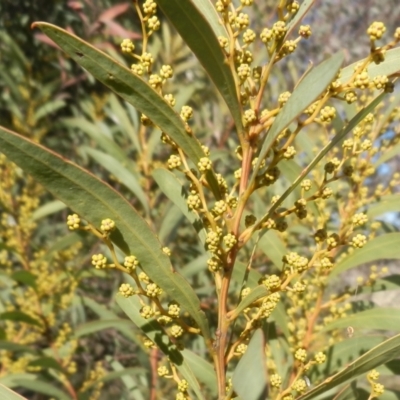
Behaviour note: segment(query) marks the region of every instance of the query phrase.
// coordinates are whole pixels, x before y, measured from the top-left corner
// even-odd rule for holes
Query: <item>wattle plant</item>
[[[358,295],[375,291],[399,289],[399,278],[377,262],[400,258],[398,224],[376,221],[385,211],[400,211],[399,174],[378,169],[398,153],[399,141],[400,97],[393,92],[400,67],[400,27],[388,41],[383,39],[386,28],[382,22],[373,22],[367,30],[371,44],[369,54],[360,62],[344,67],[344,56],[341,51],[308,70],[280,93],[273,93],[275,73],[312,34],[312,27],[300,24],[314,2],[277,1],[275,19],[258,33],[251,29],[252,0],[158,0],[134,1],[143,33],[141,44],[124,39],[120,50],[132,59],[127,66],[63,29],[41,21],[33,25],[55,42],[65,53],[140,113],[140,121],[129,134],[130,149],[120,158],[113,142],[102,152],[86,150],[123,184],[130,185],[134,198],[129,200],[96,176],[38,144],[4,128],[0,128],[0,151],[73,210],[67,221],[68,229],[88,231],[102,242],[104,251],[91,255],[92,265],[111,274],[124,273],[124,279],[115,298],[118,304],[140,332],[141,351],[149,353],[148,386],[143,388],[145,398],[276,400],[308,399],[395,398],[396,394],[379,381],[379,374],[397,374],[393,361],[400,357],[400,314],[390,307],[372,307]],[[205,69],[220,96],[211,107],[188,100],[178,108],[179,91],[170,93],[175,66],[161,63],[148,48],[161,23],[156,15],[158,6]],[[354,282],[346,276],[351,269],[374,262],[367,277]],[[219,147],[211,128],[217,117],[228,136]],[[174,205],[173,212],[164,209],[166,198]],[[77,389],[69,392],[76,398],[84,398]]]

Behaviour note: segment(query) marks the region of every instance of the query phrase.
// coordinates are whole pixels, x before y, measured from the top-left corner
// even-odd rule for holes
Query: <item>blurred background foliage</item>
[[[90,256],[99,251],[100,243],[83,234],[69,233],[65,224],[68,211],[18,168],[3,157],[0,161],[1,175],[0,211],[1,215],[0,268],[1,279],[0,310],[3,321],[0,325],[0,382],[17,390],[30,399],[109,399],[111,395],[121,399],[146,399],[151,382],[149,372],[156,353],[148,357],[139,333],[126,323],[114,301],[114,295],[123,279],[117,272],[107,273],[90,268]],[[85,167],[111,184],[127,197],[159,234],[161,242],[170,247],[175,255],[174,264],[194,286],[205,304],[213,298],[208,273],[198,273],[207,258],[198,243],[189,243],[188,227],[177,207],[163,200],[149,179],[151,170],[169,156],[160,144],[160,132],[153,128],[144,139],[140,134],[140,116],[133,108],[119,99],[63,54],[42,33],[29,29],[33,21],[46,21],[68,29],[125,64],[130,62],[118,49],[123,38],[140,39],[141,31],[132,4],[108,0],[67,1],[63,0],[3,0],[0,5],[0,124],[39,142]],[[368,54],[367,26],[374,20],[384,21],[389,31],[393,32],[400,19],[400,10],[396,0],[355,0],[351,1],[329,0],[319,3],[305,20],[313,29],[313,37],[301,46],[295,56],[285,59],[271,80],[268,91],[271,103],[275,103],[279,94],[292,87],[312,61],[315,65],[338,49],[347,48],[346,65]],[[231,171],[232,157],[236,144],[230,137],[234,127],[228,123],[226,107],[197,61],[171,26],[163,20],[162,30],[150,39],[150,52],[157,55],[159,63],[173,65],[175,76],[166,89],[177,98],[177,109],[188,103],[196,110],[193,124],[202,143],[217,149],[211,154],[222,170]],[[255,31],[268,24],[274,16],[275,0],[257,2],[253,17]],[[370,178],[371,189],[398,169],[398,157],[385,162],[383,173]],[[285,243],[289,246],[308,245],[307,231],[299,226],[295,243]],[[400,221],[395,217],[384,223],[387,231],[394,230]],[[160,390],[168,396],[168,381]],[[261,257],[256,264],[266,264]],[[37,315],[43,323],[37,324]]]

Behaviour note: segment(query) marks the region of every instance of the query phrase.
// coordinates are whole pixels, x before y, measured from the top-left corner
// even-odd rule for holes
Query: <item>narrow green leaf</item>
[[[140,310],[142,307],[137,297],[133,297],[125,298],[117,294],[116,301],[121,308],[136,326],[143,331],[146,336],[155,343],[162,352],[169,357],[169,360],[175,364],[182,375],[188,382],[191,389],[195,392],[197,397],[202,400],[205,400],[200,388],[200,386],[193,372],[181,353],[169,339],[162,326],[157,321],[144,319],[140,314]]]
[[[258,300],[268,295],[269,293],[268,289],[263,285],[258,285],[260,286],[255,287],[239,304],[237,308],[233,310],[231,315],[230,316],[231,319],[235,318],[245,309],[253,303]]]
[[[185,348],[182,352],[184,358],[195,375],[197,379],[205,385],[210,391],[213,396],[217,395],[216,394],[217,388],[217,383],[215,370],[212,364],[210,364],[207,360],[191,351]]]
[[[50,357],[41,357],[29,363],[30,368],[31,367],[40,367],[43,369],[52,369],[65,373],[64,369],[63,368],[54,358]]]
[[[374,165],[375,168],[379,167],[381,165],[391,159],[399,155],[400,153],[400,144],[398,143],[383,153],[379,159],[378,159]]]
[[[328,279],[331,280],[339,274],[363,264],[377,260],[392,259],[400,259],[400,254],[399,250],[400,244],[400,233],[396,232],[382,235],[375,238],[366,243],[364,247],[360,249],[355,249],[354,252],[346,257],[334,267]]]
[[[34,353],[34,351],[33,347],[28,346],[19,344],[20,343],[15,343],[11,341],[4,340],[0,340],[0,349],[12,352],[25,352]]]
[[[127,188],[136,196],[147,213],[149,213],[148,200],[142,188],[133,173],[129,169],[125,167],[117,160],[113,157],[105,153],[89,147],[84,147],[83,150],[96,161],[104,168],[113,175]]]
[[[20,283],[24,284],[33,288],[36,288],[36,276],[28,271],[22,270],[20,271],[14,272],[11,276],[11,278]]]
[[[269,150],[278,135],[291,124],[295,118],[321,95],[336,76],[344,59],[342,52],[336,54],[313,69],[308,73],[295,89],[286,103],[281,110],[267,133],[259,155],[259,160],[252,175],[250,185],[254,182],[261,163],[266,157]]]
[[[161,242],[166,244],[171,243],[176,239],[179,226],[181,226],[184,219],[184,216],[178,207],[171,203],[170,205],[166,210],[163,217],[162,222],[158,230],[158,235]]]
[[[167,293],[171,298],[176,300],[195,320],[207,340],[209,336],[208,323],[200,307],[200,302],[192,288],[182,276],[174,272],[169,257],[163,253],[161,245],[148,225],[125,199],[109,186],[78,166],[62,158],[41,146],[4,128],[0,128],[0,148],[3,153],[22,168],[28,171],[39,182],[68,205],[76,212],[95,226],[100,226],[102,219],[111,218],[116,223],[116,230],[110,235],[110,239],[127,255],[133,254],[138,258],[145,273]]]
[[[60,100],[53,100],[49,102],[46,103],[37,109],[33,116],[35,123],[45,116],[58,110],[66,105],[66,101],[58,99]]]
[[[121,321],[121,319],[112,311],[105,307],[105,306],[86,296],[83,296],[82,298],[84,306],[89,308],[92,311],[102,320],[116,320]],[[138,346],[144,348],[142,341],[138,338],[134,331],[131,324],[127,325],[124,320],[124,324],[117,324],[115,327],[120,333],[130,340],[135,342]]]
[[[62,202],[58,200],[54,200],[47,203],[38,208],[33,212],[32,216],[32,220],[34,221],[38,221],[38,220],[47,216],[53,214],[66,208],[66,205]]]
[[[372,203],[368,205],[367,215],[369,219],[373,219],[386,213],[395,212],[400,212],[400,193],[395,194],[387,195],[380,198],[376,203]],[[399,150],[400,152],[400,147]]]
[[[41,327],[41,323],[36,319],[25,313],[20,311],[8,311],[10,312],[6,312],[0,313],[0,320],[9,320],[17,322],[20,322]]]
[[[70,400],[70,396],[61,390],[51,384],[44,381],[40,381],[39,379],[34,380],[22,379],[16,379],[15,382],[16,386],[22,387],[30,390],[37,393],[41,393],[58,400]]]
[[[259,241],[258,246],[269,258],[274,265],[281,271],[283,263],[282,259],[285,255],[287,251],[285,246],[280,238],[274,230],[268,230],[262,235]]]
[[[218,29],[218,34],[226,36],[219,25],[219,16],[209,0],[156,0],[161,9],[196,56],[208,74],[225,101],[230,110],[238,130],[242,131],[242,122],[239,102],[234,79],[225,55],[218,41],[216,33],[213,29]]]
[[[206,233],[202,222],[198,215],[188,209],[186,199],[188,195],[186,190],[176,176],[171,172],[165,169],[158,168],[153,171],[152,175],[163,193],[176,205],[191,223],[198,234],[202,242],[205,243]]]
[[[127,157],[126,153],[112,138],[105,134],[101,128],[101,125],[97,122],[96,124],[83,117],[73,117],[69,118],[63,118],[61,122],[62,125],[69,129],[76,129],[86,134],[104,151],[111,156],[119,160],[122,164],[126,166],[130,166],[131,164],[130,160]]]
[[[268,385],[267,380],[267,376],[265,352],[265,344],[264,335],[261,329],[257,329],[253,335],[248,345],[246,352],[240,359],[238,364],[235,369],[232,379],[233,388],[242,400],[260,400],[266,398]]]
[[[146,391],[142,389],[148,388],[150,384],[146,378],[146,376],[138,377],[134,375],[129,375],[121,374],[121,380],[123,383],[129,394],[128,397],[126,395],[123,399],[131,398],[135,400],[145,400],[143,393],[146,393]],[[126,368],[118,361],[114,360],[110,357],[108,361],[112,369],[117,372],[123,372]]]
[[[385,54],[385,61],[377,65],[378,64],[373,63],[368,67],[367,71],[370,78],[374,78],[378,75],[383,75],[390,76],[400,71],[400,48],[394,48],[396,49],[388,50]],[[340,80],[344,83],[348,82],[353,74],[355,66],[365,60],[361,60],[346,67],[341,71],[341,75]]]
[[[171,137],[196,165],[201,157],[205,156],[200,144],[190,131],[188,132],[181,118],[159,94],[141,78],[106,54],[74,35],[56,26],[43,22],[36,22],[33,26],[39,28],[65,51],[68,55],[89,72],[97,79],[152,120],[160,129]],[[220,197],[218,185],[214,174],[208,173],[207,179],[215,196]]]
[[[1,384],[0,385],[0,398],[3,400],[27,400],[26,398],[21,396],[15,392]]]
[[[330,323],[322,329],[322,332],[330,331],[336,329],[345,329],[350,326],[356,330],[359,329],[387,330],[394,331],[400,331],[400,314],[396,308],[385,308],[379,307],[355,313],[334,321]]]
[[[132,327],[130,321],[121,319],[103,319],[101,320],[93,321],[82,324],[75,329],[74,334],[77,338],[99,332],[105,329],[111,329],[122,330],[127,329]]]
[[[353,362],[349,364],[338,373],[329,377],[324,381],[309,391],[307,393],[296,398],[296,400],[312,400],[318,395],[347,382],[362,374],[366,373],[382,364],[397,358],[400,356],[400,334],[398,334],[378,345]]]

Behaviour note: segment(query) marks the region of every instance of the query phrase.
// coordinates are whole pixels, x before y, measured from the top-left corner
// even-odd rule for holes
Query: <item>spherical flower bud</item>
[[[378,397],[384,393],[384,385],[377,383],[373,383],[372,385],[372,389],[373,395],[374,397]]]
[[[108,218],[103,220],[102,220],[100,228],[100,230],[106,233],[108,233],[115,229],[115,222],[112,220]]]
[[[332,121],[336,116],[336,111],[334,107],[326,106],[320,112],[320,118],[321,122],[325,122],[328,123]]]
[[[242,79],[240,80],[244,80],[249,77],[250,77],[251,73],[251,69],[249,65],[247,63],[243,63],[241,64],[240,64],[237,70],[238,76]]]
[[[135,46],[131,40],[129,39],[124,39],[121,43],[121,48],[122,52],[127,53],[131,53],[135,50]]]
[[[198,165],[199,171],[204,173],[205,172],[212,169],[212,164],[211,160],[207,157],[202,157],[198,163]]]
[[[154,0],[146,0],[143,4],[143,9],[144,13],[148,15],[152,15],[156,13],[157,7],[157,6]]]
[[[249,110],[245,110],[244,115],[244,120],[246,124],[250,124],[256,121],[257,119],[256,112],[252,109],[247,109]]]
[[[323,257],[320,262],[321,267],[325,269],[329,269],[333,267],[333,264],[331,258],[327,257]]]
[[[149,85],[154,88],[161,86],[162,82],[162,81],[161,77],[157,74],[151,74],[149,78]]]
[[[323,189],[321,196],[323,199],[327,199],[331,197],[333,193],[333,190],[330,188],[327,187]]]
[[[160,366],[157,370],[157,372],[158,376],[163,377],[169,375],[169,371],[167,367],[165,366]]]
[[[385,75],[379,75],[373,78],[373,83],[376,89],[378,90],[385,89],[386,86],[389,82],[389,78]]]
[[[356,76],[354,80],[354,86],[360,89],[365,89],[369,87],[370,82],[368,74],[366,71],[365,71],[356,75]]]
[[[304,379],[297,379],[292,386],[292,388],[296,391],[300,393],[304,392],[307,388],[307,385]]]
[[[213,257],[207,260],[208,269],[212,272],[216,272],[220,270],[221,268],[221,262],[217,257],[213,256]]]
[[[274,35],[277,38],[275,39],[280,39],[284,37],[287,31],[287,29],[286,25],[284,21],[277,21],[273,26],[272,30]]]
[[[303,38],[307,39],[311,36],[312,32],[310,25],[301,25],[298,32],[299,36],[303,37]]]
[[[192,210],[196,210],[200,208],[201,206],[201,202],[200,197],[196,194],[192,194],[190,195],[189,195],[186,201],[189,209]]]
[[[132,286],[128,283],[123,283],[119,288],[119,292],[123,297],[127,298],[134,295],[135,293],[135,291]]]
[[[157,297],[162,294],[162,289],[159,287],[154,283],[149,283],[146,288],[146,295],[153,298]]]
[[[367,240],[366,236],[361,234],[358,234],[354,237],[353,237],[350,243],[352,246],[356,248],[360,248],[364,247],[367,242]]]
[[[283,45],[281,51],[283,56],[290,54],[294,52],[297,47],[297,45],[296,41],[292,40],[287,40]]]
[[[290,97],[291,95],[291,93],[287,91],[282,93],[281,93],[278,98],[278,102],[280,107],[283,107],[286,103]]]
[[[171,252],[170,248],[166,246],[162,248],[163,253],[170,257],[172,253]]]
[[[141,76],[144,74],[144,69],[142,64],[132,64],[131,67],[131,71],[135,74]]]
[[[180,117],[185,121],[187,121],[192,118],[193,114],[193,110],[192,107],[185,105],[184,105],[181,110]]]
[[[168,160],[168,168],[172,170],[173,169],[180,167],[182,163],[180,157],[177,155],[171,155]]]
[[[70,230],[75,230],[79,228],[80,226],[81,221],[78,215],[77,214],[67,215],[67,225]]]
[[[367,34],[369,35],[371,41],[375,41],[376,40],[381,39],[386,30],[386,28],[383,22],[373,22],[369,27],[367,30]]]
[[[242,169],[240,168],[234,171],[234,175],[235,179],[240,180],[238,179],[242,179],[241,178]]]
[[[174,302],[170,302],[168,305],[168,314],[173,318],[178,318],[180,313],[180,307],[178,303]]]
[[[155,31],[159,29],[160,27],[160,22],[157,16],[152,16],[152,17],[148,19],[147,24],[148,28],[153,31]]]
[[[314,356],[316,362],[318,363],[316,364],[323,364],[326,360],[326,355],[324,353],[320,352],[318,352],[317,354],[316,352],[315,358]]]
[[[298,281],[294,284],[293,289],[296,293],[301,293],[305,291],[306,287],[306,285],[299,281]]]
[[[347,91],[344,97],[347,103],[350,104],[354,103],[357,99],[357,96],[355,92],[353,91],[349,91],[348,93]]]
[[[361,144],[361,148],[363,151],[367,151],[371,149],[372,148],[372,144],[371,140],[367,139],[365,139]]]
[[[248,346],[246,344],[242,343],[238,345],[235,350],[235,354],[242,355],[246,352]]]
[[[379,378],[380,374],[379,372],[374,369],[375,370],[372,370],[368,373],[367,378],[370,380],[377,380]]]
[[[293,159],[296,154],[296,151],[294,147],[292,146],[288,146],[283,154],[283,156],[286,160]]]
[[[272,30],[267,28],[264,28],[261,33],[260,36],[261,40],[263,43],[267,43],[273,39],[274,35]]]
[[[309,191],[310,190],[312,185],[311,180],[307,179],[305,179],[301,182],[301,186],[305,191]]]
[[[225,213],[227,210],[227,205],[225,201],[224,200],[220,200],[216,202],[214,208],[213,207],[213,212],[217,215],[221,215]]]
[[[271,291],[276,290],[280,288],[281,282],[280,278],[276,275],[269,275],[263,282],[263,284]]]
[[[247,29],[243,34],[243,40],[245,44],[249,44],[255,41],[256,36],[255,32],[251,29]]]
[[[134,271],[139,264],[139,262],[137,258],[135,256],[131,255],[124,258],[124,265],[128,270],[129,271]]]
[[[152,53],[144,52],[141,57],[141,62],[144,67],[149,68],[154,62],[153,56],[150,54]]]
[[[182,379],[178,384],[178,390],[181,392],[186,392],[188,390],[189,386],[188,382],[184,379]]]
[[[307,353],[305,349],[301,348],[296,351],[294,356],[296,360],[297,360],[304,363],[305,362],[307,357]]]
[[[253,5],[254,0],[240,0],[242,6],[249,6]]]
[[[149,278],[146,273],[145,274],[142,270],[142,272],[140,272],[138,276],[139,280],[145,283],[145,284],[149,284],[151,282]]]
[[[368,218],[366,214],[362,213],[357,213],[359,214],[355,214],[352,218],[352,223],[356,226],[361,226],[365,224],[368,220]]]
[[[164,79],[168,79],[172,77],[173,75],[173,70],[171,66],[169,65],[163,65],[160,70],[160,76]]]
[[[224,240],[225,245],[229,251],[237,242],[237,240],[236,238],[233,234],[229,233],[223,237],[223,242]]]
[[[248,27],[250,22],[249,17],[247,14],[243,13],[239,13],[234,20],[234,23],[236,27],[240,30],[242,30]]]
[[[282,384],[282,379],[280,375],[276,374],[272,374],[270,377],[270,382],[272,387],[279,388]]]
[[[170,331],[172,336],[176,338],[177,338],[183,335],[183,330],[181,326],[175,324],[175,325],[172,326]]]
[[[164,98],[171,107],[174,107],[176,103],[176,101],[173,95],[171,94],[166,94],[165,96],[164,94]]]
[[[151,307],[146,305],[147,306],[143,306],[140,310],[140,314],[144,319],[148,319],[153,317],[154,316],[154,312],[152,308]]]
[[[103,269],[107,267],[107,258],[102,254],[96,254],[92,256],[92,265],[94,265],[96,269]]]
[[[221,48],[226,48],[228,46],[229,42],[227,38],[223,36],[219,36],[218,39],[219,43]]]
[[[157,347],[156,346],[151,340],[146,338],[147,339],[144,339],[143,343],[145,347],[149,349],[153,349]]]

